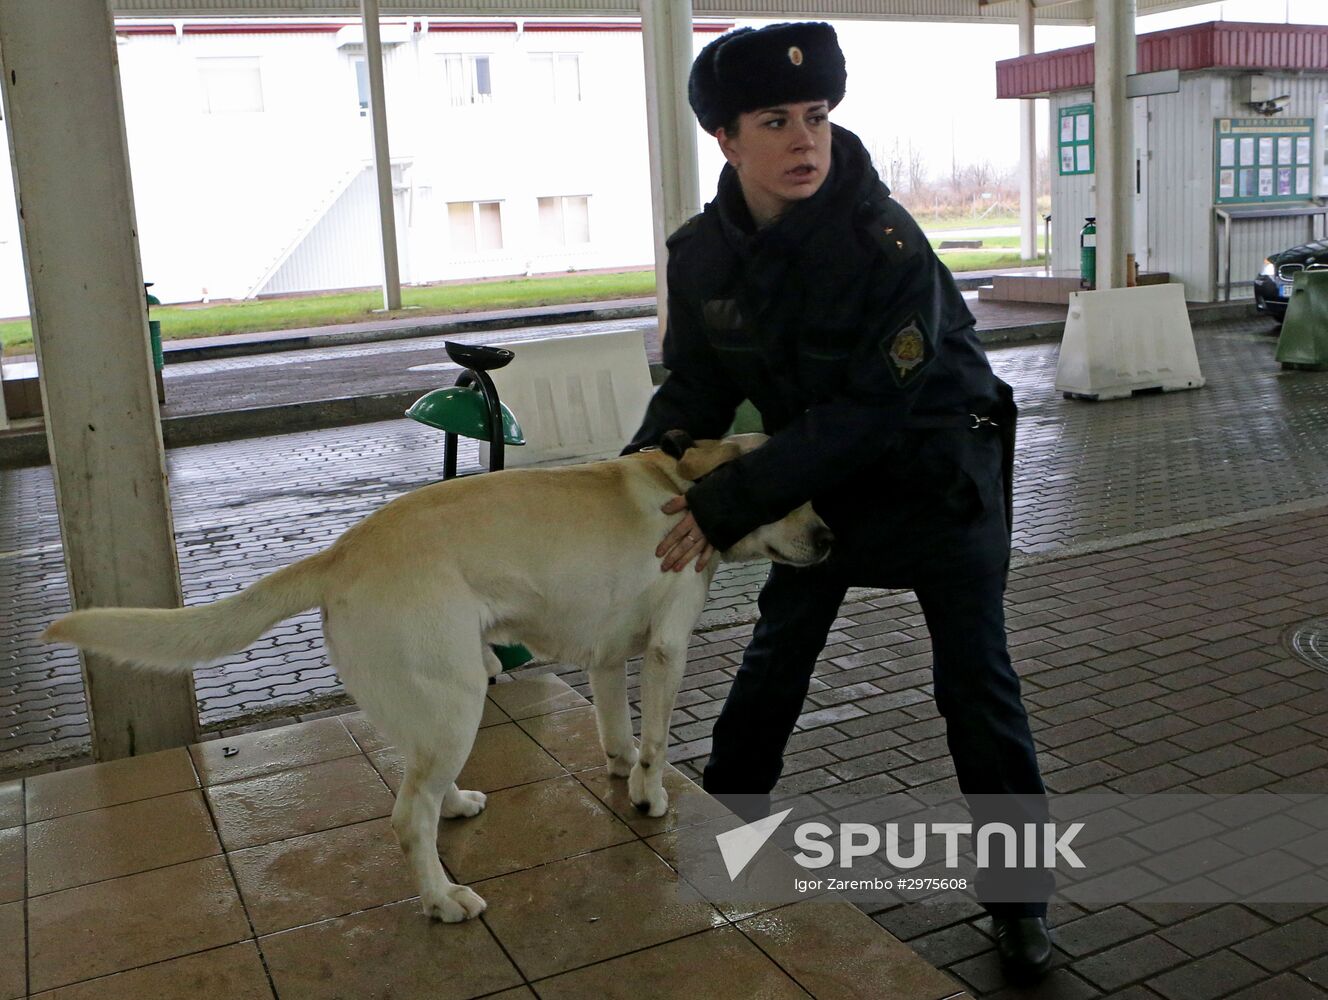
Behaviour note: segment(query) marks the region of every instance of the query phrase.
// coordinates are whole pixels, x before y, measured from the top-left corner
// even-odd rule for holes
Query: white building
[[[1169,273],[1173,281],[1183,282],[1188,301],[1210,302],[1224,298],[1229,261],[1232,297],[1250,297],[1264,257],[1322,234],[1328,193],[1328,27],[1312,25],[1212,22],[1138,36],[1138,72],[1178,71],[1178,91],[1134,99],[1132,103],[1135,148],[1134,251],[1140,270]],[[1087,217],[1097,215],[1095,165],[1092,161],[1094,46],[1088,45],[997,62],[998,96],[1003,98],[1050,97],[1053,271],[1058,275],[1079,275],[1080,231]],[[1228,258],[1224,215],[1230,217],[1231,248]]]
[[[165,302],[242,298],[278,293],[376,285],[382,273],[362,28],[355,20],[117,21],[118,50],[144,275]],[[415,18],[383,21],[384,63],[401,272],[403,283],[653,264],[642,45],[639,21],[434,20]],[[26,315],[27,300],[14,212],[0,210],[0,315]],[[699,44],[732,24],[697,27]]]

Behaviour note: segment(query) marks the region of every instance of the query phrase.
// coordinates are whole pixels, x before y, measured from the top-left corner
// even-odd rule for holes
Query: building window
[[[198,59],[204,114],[262,112],[264,108],[259,60],[255,58],[205,57]]]
[[[357,58],[353,60],[356,80],[358,99],[359,117],[365,117],[369,116],[370,101],[371,97],[369,75],[366,58]]]
[[[590,236],[588,196],[558,196],[538,198],[541,242],[547,246],[579,246],[589,244]]]
[[[534,85],[536,94],[545,100],[555,103],[578,103],[582,100],[579,65],[579,55],[563,53],[544,53],[531,55]]]
[[[448,202],[452,252],[456,257],[503,249],[503,242],[500,201],[486,202]]]
[[[491,60],[489,55],[459,54],[446,54],[441,57],[443,63],[448,103],[453,106],[465,106],[492,102]]]

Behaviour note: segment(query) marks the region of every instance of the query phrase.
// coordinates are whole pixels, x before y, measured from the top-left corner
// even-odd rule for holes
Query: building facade
[[[1317,210],[1328,196],[1328,26],[1215,22],[1141,35],[1138,41],[1138,73],[1178,70],[1179,91],[1132,99],[1136,171],[1133,251],[1141,270],[1163,271],[1184,284],[1189,301],[1215,301],[1224,297],[1227,262],[1222,211],[1232,215],[1230,265],[1232,298],[1252,295],[1250,283],[1269,254],[1307,240],[1314,226],[1322,235],[1322,217],[1275,213]],[[1095,167],[1092,158],[1094,47],[1090,45],[1003,61],[997,64],[999,98],[1049,97],[1053,271],[1070,275],[1079,271],[1080,233],[1087,217],[1096,216]]]
[[[361,26],[353,20],[117,21],[118,52],[144,275],[164,302],[191,302],[376,285],[382,274],[365,52]],[[639,21],[433,20],[414,18],[383,21],[385,86],[402,282],[407,283],[653,264],[642,45]],[[14,210],[0,210],[0,315],[26,315],[27,300]],[[700,40],[731,25],[698,26]]]

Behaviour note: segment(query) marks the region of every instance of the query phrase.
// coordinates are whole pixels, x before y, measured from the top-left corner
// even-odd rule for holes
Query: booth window
[[[264,108],[260,66],[258,58],[214,57],[201,57],[197,60],[202,94],[202,111],[207,114],[242,113],[262,112]]]
[[[1321,102],[1319,110],[1317,131],[1318,145],[1318,171],[1316,197],[1328,198],[1328,98]]]
[[[441,57],[443,63],[448,103],[453,106],[465,106],[492,102],[491,59],[489,55],[477,54],[445,54]]]
[[[482,202],[448,202],[448,209],[452,251],[454,256],[463,256],[503,249],[503,238],[501,218],[501,203],[497,201]]]
[[[1057,142],[1059,157],[1059,175],[1093,174],[1094,170],[1094,108],[1090,103],[1060,109]]]
[[[1269,203],[1303,201],[1311,198],[1320,168],[1316,169],[1313,150],[1316,128],[1315,119],[1222,118],[1215,121],[1214,204],[1241,203]]]
[[[571,246],[590,244],[590,230],[588,206],[588,196],[558,196],[538,198],[541,242],[548,246]]]

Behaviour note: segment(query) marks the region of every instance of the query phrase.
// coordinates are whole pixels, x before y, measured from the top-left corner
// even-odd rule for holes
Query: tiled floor
[[[51,1000],[270,1000],[516,998],[887,998],[944,1000],[963,989],[851,905],[828,897],[768,910],[748,905],[741,914],[710,902],[666,863],[675,814],[649,820],[630,808],[623,782],[606,779],[588,703],[562,681],[546,675],[493,686],[475,749],[458,783],[488,792],[488,807],[475,819],[443,822],[438,849],[453,878],[472,884],[489,905],[481,919],[458,925],[433,924],[422,915],[388,819],[399,774],[399,759],[360,714],[337,716],[111,763],[52,773],[0,785],[0,1000],[31,996]],[[674,797],[705,794],[675,771],[669,779]]]
[[[1112,544],[1139,532],[1164,530],[1293,502],[1318,503],[1328,490],[1328,434],[1323,433],[1328,376],[1312,373],[1283,374],[1275,363],[1268,322],[1257,318],[1196,327],[1196,346],[1209,384],[1204,389],[1102,404],[1063,400],[1053,389],[1057,345],[1033,344],[991,351],[993,366],[1014,386],[1021,409],[1016,475],[1016,548],[1025,553],[1057,553],[1082,544]],[[170,450],[167,456],[183,589],[188,604],[210,601],[327,545],[347,527],[398,494],[436,479],[442,457],[438,432],[409,420],[380,423]],[[42,646],[37,640],[41,626],[68,610],[69,601],[49,468],[0,470],[0,773],[87,751],[89,737],[78,660],[72,649]],[[345,692],[325,658],[317,613],[287,620],[244,651],[196,670],[195,680],[204,726],[248,724],[260,713],[315,711]],[[762,569],[722,567],[713,585],[702,628],[750,616]],[[473,461],[474,443],[463,443],[462,462]]]

